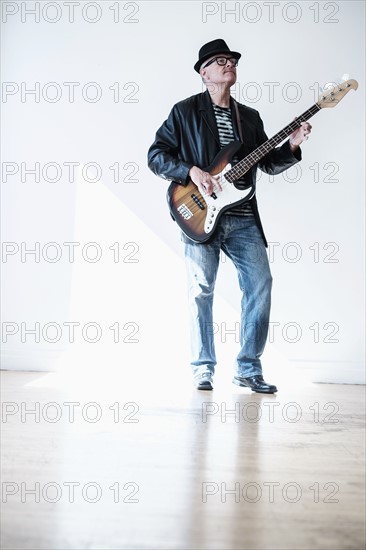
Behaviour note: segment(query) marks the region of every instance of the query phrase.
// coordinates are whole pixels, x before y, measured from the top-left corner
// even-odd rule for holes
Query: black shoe
[[[194,377],[194,383],[196,387],[196,389],[201,390],[212,390],[213,388],[213,384],[212,375],[209,373],[204,373]]]
[[[253,392],[264,393],[274,393],[278,391],[276,386],[266,383],[261,375],[257,375],[245,378],[238,376],[234,376],[233,383],[239,386],[251,388]]]

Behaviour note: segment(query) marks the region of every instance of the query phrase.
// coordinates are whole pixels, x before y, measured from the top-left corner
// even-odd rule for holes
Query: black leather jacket
[[[221,149],[215,117],[209,92],[207,91],[188,98],[174,105],[167,119],[157,131],[155,139],[148,152],[148,166],[157,175],[165,179],[184,185],[189,181],[189,171],[192,166],[203,168],[208,167]],[[257,166],[266,173],[276,175],[287,169],[301,160],[301,150],[297,149],[295,153],[291,151],[288,139],[281,147],[277,147],[259,161],[244,177],[248,185],[255,185]],[[244,142],[238,153],[239,159],[243,158],[268,139],[260,117],[258,111],[238,103],[240,120]],[[256,220],[266,245],[267,243],[259,216],[255,194],[251,201]],[[236,139],[240,140],[236,119],[233,115],[233,128]],[[233,97],[231,103],[232,112],[235,113]]]

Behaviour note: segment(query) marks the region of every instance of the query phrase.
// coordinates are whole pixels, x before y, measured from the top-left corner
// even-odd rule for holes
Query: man
[[[260,393],[273,393],[277,391],[277,387],[264,381],[260,357],[263,352],[268,333],[272,279],[265,249],[267,245],[254,195],[251,199],[224,212],[220,218],[213,235],[208,242],[196,243],[182,233],[188,278],[191,324],[192,370],[196,387],[201,390],[212,390],[216,361],[214,342],[212,309],[215,283],[221,250],[232,260],[236,267],[242,293],[240,346],[233,383]],[[213,176],[203,169],[209,166],[222,147],[234,139],[244,142],[232,163],[246,156],[267,140],[262,121],[257,111],[235,102],[230,93],[230,88],[236,83],[236,67],[242,54],[230,50],[224,40],[216,39],[202,46],[194,68],[200,75],[207,89],[204,93],[197,94],[174,105],[167,119],[157,131],[155,140],[148,152],[148,165],[155,174],[178,184],[185,185],[191,180],[197,187],[202,196],[220,193],[221,187],[217,176]],[[301,160],[300,144],[309,136],[311,125],[306,122],[301,125],[282,146],[273,150],[239,180],[234,183],[240,190],[255,184],[257,166],[266,173],[279,174]]]

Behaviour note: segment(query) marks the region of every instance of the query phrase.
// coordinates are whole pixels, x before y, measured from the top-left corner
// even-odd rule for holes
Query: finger
[[[201,195],[203,195],[203,196],[208,194],[207,188],[201,185],[201,184],[198,186],[199,192],[200,190]]]
[[[207,177],[204,183],[203,182],[203,186],[206,190],[207,195],[208,194],[212,194],[216,188],[217,191],[218,190],[222,190],[218,180],[219,180],[219,175],[217,176],[211,176],[211,174],[207,173]]]
[[[213,189],[215,192],[215,189],[221,191],[222,191],[222,188],[220,184],[220,176],[218,175],[214,176],[211,176],[210,180],[212,184]]]
[[[209,182],[208,178],[211,176],[207,173],[202,171],[201,175],[200,184],[199,188],[200,188],[201,193],[207,193],[207,190],[209,186]]]

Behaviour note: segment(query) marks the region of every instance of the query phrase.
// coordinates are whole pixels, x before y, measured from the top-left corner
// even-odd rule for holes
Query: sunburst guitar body
[[[218,176],[221,189],[215,188],[213,194],[202,196],[195,184],[191,181],[185,186],[173,183],[168,187],[168,201],[172,216],[186,235],[196,242],[202,242],[209,239],[216,227],[221,214],[232,207],[252,198],[254,191],[253,185],[243,190],[237,188],[224,177],[231,169],[231,160],[242,144],[237,141],[233,141],[223,148],[215,158],[213,163],[204,170],[214,176]]]

